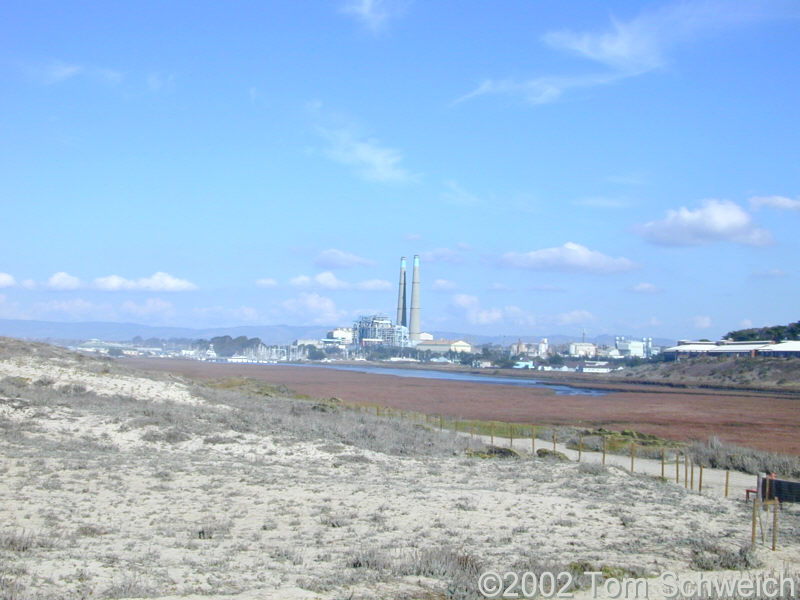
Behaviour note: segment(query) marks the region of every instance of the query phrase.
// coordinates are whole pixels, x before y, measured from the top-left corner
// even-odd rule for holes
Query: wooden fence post
[[[535,454],[535,434],[536,430],[535,426],[531,426],[531,455]]]
[[[631,443],[630,451],[631,465],[630,472],[634,474],[634,463],[635,457],[636,445],[635,443]]]
[[[509,430],[510,441],[509,446],[510,449],[513,449],[513,423],[511,424],[509,424],[510,429]]]
[[[607,437],[603,435],[602,440],[602,464],[605,465],[606,463]]]
[[[676,450],[675,456],[676,478],[676,484],[679,484],[680,480],[680,453]]]
[[[581,462],[582,454],[582,445],[583,435],[581,434],[579,438],[578,453],[578,462]]]
[[[661,478],[665,480],[665,450],[662,446],[661,459]]]
[[[773,509],[773,520],[772,551],[776,551],[777,538],[778,516],[778,507],[779,503],[776,497],[775,502]]]
[[[691,459],[690,462],[691,475],[690,476],[690,489],[694,490],[694,471],[695,471],[694,467],[695,467],[693,459]]]
[[[726,469],[725,489],[725,496],[727,499],[729,491],[729,487],[730,471]]]
[[[688,488],[689,482],[688,473],[688,469],[689,459],[688,455],[684,454],[684,485],[687,490]]]
[[[698,490],[701,494],[702,492],[703,478],[703,471],[704,467],[701,463],[699,469],[699,479]]]
[[[490,422],[490,427],[491,445],[494,445],[494,422]]]
[[[439,416],[439,421],[440,431],[444,430],[443,429],[443,416],[441,413]]]
[[[553,450],[554,454],[556,453],[557,441],[557,434],[554,428],[553,433]]]
[[[470,428],[470,432],[471,438],[474,438],[474,421],[471,421]]]
[[[757,495],[754,499],[753,505],[752,520],[751,545],[755,545],[756,540],[757,518],[757,511],[759,503],[759,499]]]

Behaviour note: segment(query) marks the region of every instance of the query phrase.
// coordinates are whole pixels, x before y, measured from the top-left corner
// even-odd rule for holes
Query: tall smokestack
[[[420,286],[419,275],[419,256],[415,254],[413,265],[410,313],[409,324],[409,341],[416,342],[420,340],[420,311],[419,290]]]
[[[398,325],[407,326],[406,295],[406,258],[402,256],[401,263],[399,285],[398,295],[397,314],[396,324]]]

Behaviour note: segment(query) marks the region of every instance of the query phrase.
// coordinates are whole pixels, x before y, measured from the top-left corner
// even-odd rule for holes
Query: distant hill
[[[726,334],[725,338],[729,338],[738,341],[771,340],[777,341],[788,340],[796,340],[800,339],[800,321],[786,325],[779,325],[756,328],[752,328],[732,331]]]
[[[98,339],[109,341],[128,341],[137,336],[147,339],[152,338],[168,339],[173,338],[206,339],[228,335],[235,338],[241,336],[258,337],[266,344],[285,344],[300,338],[315,338],[324,337],[331,327],[317,326],[290,326],[286,325],[264,326],[245,326],[201,329],[174,327],[156,327],[132,323],[90,322],[79,322],[75,323],[0,319],[0,335],[19,338],[62,343]]]
[[[135,323],[91,322],[59,322],[0,319],[0,335],[19,338],[65,344],[93,339],[101,339],[107,341],[129,341],[135,337],[167,339],[179,338],[190,339],[209,339],[222,336],[258,338],[266,345],[288,344],[297,339],[315,339],[324,337],[335,326],[307,326],[273,325],[224,327],[200,329],[180,327],[149,326]],[[489,343],[507,346],[521,339],[525,342],[536,342],[546,337],[552,346],[581,340],[579,336],[566,336],[561,334],[541,335],[478,335],[461,332],[445,331],[432,331],[436,339],[462,339],[476,345]],[[605,334],[586,341],[613,346],[614,336]],[[674,340],[654,339],[655,345],[670,346],[675,344]],[[640,339],[642,336],[627,336],[631,339]]]

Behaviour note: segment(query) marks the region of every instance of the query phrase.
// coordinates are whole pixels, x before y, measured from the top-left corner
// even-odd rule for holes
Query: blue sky
[[[394,313],[399,256],[422,255],[422,329],[509,335],[614,334],[713,338],[735,328],[797,321],[800,243],[800,5],[796,2],[423,2],[408,0],[322,0],[313,2],[137,3],[7,2],[0,26],[0,317],[68,321],[103,320],[200,327],[257,324],[348,324],[363,311]]]

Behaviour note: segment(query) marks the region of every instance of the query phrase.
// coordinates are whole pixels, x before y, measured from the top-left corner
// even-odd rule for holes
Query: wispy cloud
[[[692,321],[695,328],[702,329],[709,329],[712,325],[712,321],[710,317],[702,315],[694,316]]]
[[[416,181],[419,177],[402,166],[403,156],[399,150],[384,145],[375,138],[360,136],[353,130],[348,128],[330,129],[321,127],[317,130],[327,143],[324,153],[331,160],[353,168],[359,176],[367,180],[388,183],[406,183]]]
[[[362,291],[387,291],[393,289],[392,285],[389,281],[378,279],[371,279],[359,282],[354,285],[355,289]]]
[[[154,317],[161,319],[167,319],[175,316],[175,308],[170,302],[157,298],[151,298],[139,304],[132,301],[127,301],[122,304],[120,308],[121,312],[141,318],[151,319]]]
[[[120,291],[124,290],[141,291],[166,291],[171,292],[196,290],[197,286],[188,280],[177,278],[165,272],[156,272],[152,276],[133,280],[116,275],[111,275],[95,279],[94,284],[96,288],[104,291]]]
[[[444,202],[457,206],[474,206],[480,204],[481,202],[480,198],[461,187],[456,181],[450,180],[444,182],[445,190],[441,193],[441,197]]]
[[[439,292],[452,292],[458,289],[458,285],[453,281],[442,279],[436,279],[431,286],[431,290]]]
[[[586,323],[595,320],[596,317],[589,311],[584,309],[579,309],[557,314],[554,320],[558,325],[570,325]]]
[[[770,232],[755,225],[750,214],[737,204],[727,200],[708,199],[702,202],[701,207],[693,210],[682,206],[677,210],[669,210],[664,219],[645,223],[637,228],[638,233],[647,240],[656,244],[670,246],[682,246],[703,245],[722,241],[757,246],[769,244],[773,241]]]
[[[437,248],[432,250],[420,253],[420,257],[423,262],[438,263],[446,263],[455,265],[462,264],[465,262],[462,252],[448,248]]]
[[[774,279],[786,277],[788,275],[786,271],[778,268],[773,268],[760,271],[753,273],[752,277],[759,279]]]
[[[40,84],[49,86],[63,83],[73,79],[82,78],[112,85],[119,84],[124,78],[122,73],[116,70],[104,67],[71,63],[59,60],[55,60],[43,64],[27,63],[21,67],[24,72],[31,80]]]
[[[763,207],[768,207],[780,210],[785,210],[800,211],[800,199],[793,199],[783,196],[763,196],[759,197],[754,197],[750,199],[750,205],[752,209],[757,210]]]
[[[779,3],[708,0],[704,2],[679,2],[654,10],[647,10],[628,20],[612,18],[609,29],[599,32],[578,32],[566,30],[548,32],[542,38],[542,42],[557,51],[565,52],[604,68],[604,71],[574,76],[549,76],[532,78],[527,80],[499,79],[488,79],[456,101],[461,102],[487,94],[518,94],[531,104],[543,104],[556,101],[569,90],[612,84],[628,78],[644,75],[662,67],[669,62],[669,52],[675,45],[693,40],[704,33],[774,18],[796,17],[799,11],[789,3]]]
[[[620,198],[597,196],[584,198],[574,201],[574,205],[596,208],[617,209],[626,207],[630,204],[628,201]]]
[[[54,300],[35,304],[31,310],[31,316],[35,318],[40,317],[46,317],[51,318],[55,316],[60,318],[75,319],[106,320],[114,320],[118,317],[116,311],[107,303],[98,304],[79,298],[67,300]]]
[[[658,287],[652,283],[646,282],[642,282],[634,285],[630,288],[630,291],[635,293],[642,294],[652,294],[656,293],[660,291]]]
[[[378,33],[386,28],[391,19],[401,16],[405,11],[407,2],[399,0],[351,0],[339,8],[342,13],[355,17],[362,25],[374,33]]]
[[[537,270],[565,271],[604,274],[627,271],[636,267],[635,262],[623,257],[611,257],[600,252],[569,241],[562,246],[531,251],[526,253],[508,252],[501,256],[500,263],[505,266]]]
[[[273,288],[278,286],[278,281],[272,278],[262,278],[255,281],[256,286],[262,288]]]
[[[169,92],[173,90],[175,85],[175,79],[173,75],[154,72],[147,75],[146,80],[147,87],[152,93]]]
[[[371,266],[375,264],[375,261],[361,257],[355,254],[336,249],[328,249],[321,252],[315,259],[315,263],[318,267],[327,269],[346,268],[356,266]]]

